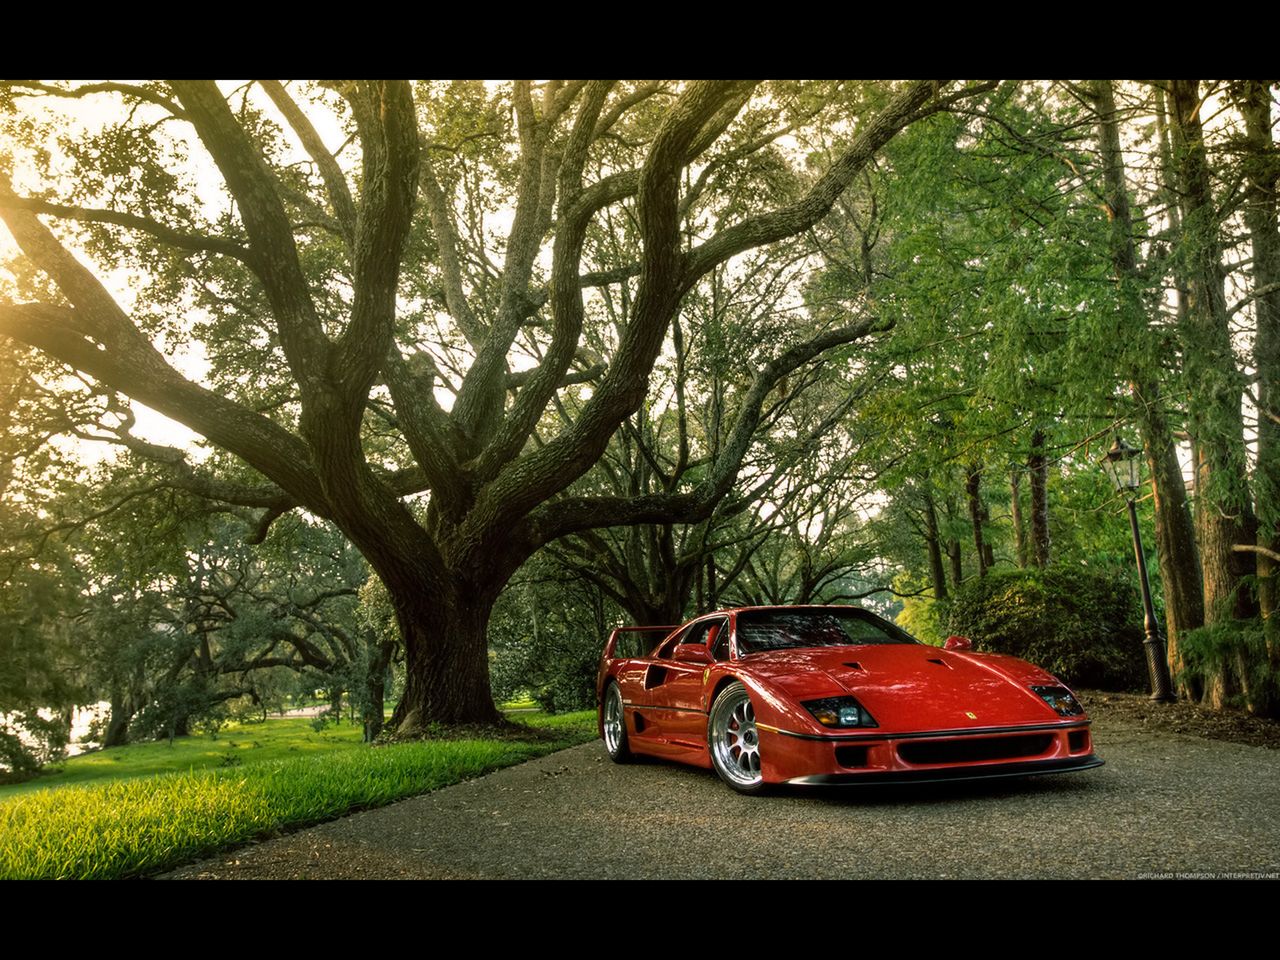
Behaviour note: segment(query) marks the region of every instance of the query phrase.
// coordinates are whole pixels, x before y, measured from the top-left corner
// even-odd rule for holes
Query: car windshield
[[[743,612],[737,616],[737,640],[740,655],[773,650],[810,647],[875,644],[901,644],[918,642],[903,630],[863,610],[856,608],[827,608]]]

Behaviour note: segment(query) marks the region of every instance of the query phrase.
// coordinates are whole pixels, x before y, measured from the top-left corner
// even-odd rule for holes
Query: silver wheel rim
[[[716,703],[712,720],[712,750],[717,769],[723,776],[737,786],[750,787],[758,785],[762,780],[758,730],[752,705],[745,691],[741,690],[724,696]]]
[[[611,687],[606,703],[603,728],[606,747],[610,755],[617,755],[620,749],[623,735],[623,713],[620,693],[617,687]]]

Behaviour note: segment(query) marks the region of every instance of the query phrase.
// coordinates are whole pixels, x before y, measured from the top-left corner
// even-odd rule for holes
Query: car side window
[[[681,631],[663,645],[656,655],[658,659],[671,659],[677,646],[687,643],[696,643],[701,642],[695,639],[690,639],[690,635],[698,629],[700,625],[693,625]]]
[[[726,661],[730,659],[729,628],[727,619],[713,623],[713,632],[709,639],[713,658],[718,661]]]
[[[708,622],[705,622],[693,625],[683,638],[681,642],[688,645],[702,645],[706,643],[708,639],[708,634],[713,624]]]
[[[662,647],[656,656],[661,659],[671,659],[677,646],[684,645],[703,645],[711,643],[713,655],[720,659],[728,659],[727,634],[727,622],[720,620],[710,620],[692,624]],[[722,644],[724,649],[722,657],[716,652]]]

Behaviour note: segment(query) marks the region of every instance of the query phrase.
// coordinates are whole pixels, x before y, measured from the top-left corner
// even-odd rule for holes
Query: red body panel
[[[739,656],[736,617],[746,609],[711,614],[729,625],[732,639],[730,658],[703,665],[679,661],[673,655],[687,628],[655,628],[652,647],[644,656],[614,657],[621,631],[615,631],[606,644],[598,676],[598,699],[613,682],[620,688],[627,739],[633,752],[667,757],[710,768],[707,734],[708,713],[719,690],[736,680],[746,685],[760,732],[761,771],[765,782],[866,782],[1039,772],[1096,766],[1086,715],[1063,717],[1031,689],[1033,685],[1062,686],[1051,674],[1013,657],[909,643],[849,645],[776,650]],[[837,729],[824,728],[801,702],[853,695],[878,726]],[[704,625],[709,616],[691,622]]]

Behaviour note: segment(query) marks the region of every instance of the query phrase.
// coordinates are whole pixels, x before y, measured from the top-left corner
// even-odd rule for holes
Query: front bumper
[[[860,731],[856,734],[821,736],[793,733],[761,725],[762,754],[767,758],[767,778],[772,782],[803,784],[894,784],[953,781],[1021,776],[1089,769],[1104,763],[1093,751],[1088,720],[1068,723],[981,729],[896,733]]]
[[[1085,757],[1062,760],[1028,761],[1014,763],[985,765],[978,767],[957,767],[923,770],[809,775],[790,779],[786,783],[801,785],[890,785],[967,781],[1031,776],[1041,774],[1097,768],[1106,762],[1094,754]]]

